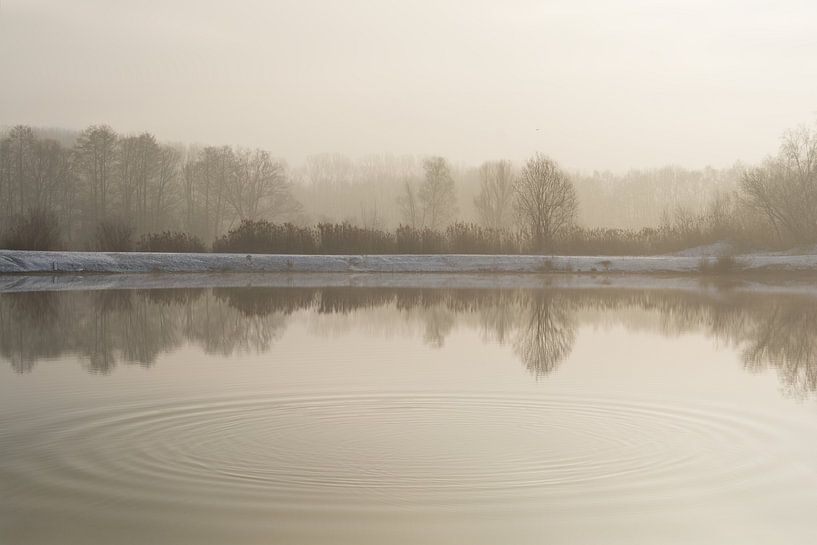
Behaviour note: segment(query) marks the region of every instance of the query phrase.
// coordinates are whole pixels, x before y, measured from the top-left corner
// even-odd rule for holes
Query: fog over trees
[[[786,247],[817,242],[817,131],[803,127],[785,133],[779,152],[759,165],[691,170],[673,166],[613,174],[572,172],[544,154],[535,154],[524,165],[492,158],[477,166],[455,164],[443,157],[376,155],[352,158],[339,154],[310,155],[302,164],[291,164],[268,150],[226,146],[202,146],[163,142],[151,133],[120,134],[107,125],[93,125],[79,132],[17,126],[0,131],[0,233],[4,247],[49,247],[49,242],[25,242],[58,233],[60,248],[126,250],[143,237],[165,232],[167,240],[186,237],[205,249],[215,240],[249,222],[289,224],[289,230],[318,226],[317,237],[330,235],[352,253],[406,251],[398,239],[415,240],[412,251],[618,253],[652,253],[729,239],[753,247]],[[349,237],[370,240],[364,245],[349,243]],[[290,251],[310,252],[295,244]],[[42,225],[49,233],[33,233]]]
[[[397,198],[403,223],[413,228],[428,228],[432,230],[438,230],[445,227],[455,219],[458,209],[455,184],[450,167],[445,159],[441,157],[432,157],[423,161],[424,177],[418,188],[407,179],[404,188],[404,193]]]
[[[18,126],[9,130],[0,141],[0,200],[3,206],[0,224],[6,229],[25,214],[51,215],[59,223],[66,246],[78,248],[93,248],[99,225],[130,229],[136,235],[167,230],[185,231],[209,241],[242,219],[292,220],[301,212],[301,206],[293,196],[285,162],[272,157],[267,150],[251,150],[226,146],[201,148],[159,143],[153,134],[119,135],[110,126],[90,126],[76,135],[72,145],[65,145],[45,135],[41,136],[30,127]]]
[[[479,222],[486,227],[494,229],[503,229],[513,225],[512,209],[514,190],[514,178],[511,161],[504,160],[489,161],[482,164],[479,169],[480,190],[478,196],[473,200]]]

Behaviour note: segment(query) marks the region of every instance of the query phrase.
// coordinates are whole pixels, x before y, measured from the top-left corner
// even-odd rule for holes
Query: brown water
[[[527,289],[214,289],[0,294],[0,544],[530,543],[766,543],[817,543],[817,301],[810,296],[713,290]]]

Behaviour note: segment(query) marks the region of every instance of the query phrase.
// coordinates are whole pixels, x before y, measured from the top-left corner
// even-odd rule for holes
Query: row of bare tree
[[[66,146],[56,140],[38,137],[29,126],[15,126],[0,142],[0,228],[33,210],[46,211],[56,216],[66,242],[73,246],[89,245],[98,224],[114,221],[131,226],[137,234],[173,229],[189,232],[210,240],[241,219],[280,218],[297,214],[301,207],[292,196],[283,163],[263,150],[235,149],[227,146],[198,149],[161,144],[150,134],[123,136],[106,126],[91,126],[80,133],[72,145]]]
[[[14,221],[33,210],[46,211],[55,218],[68,247],[91,248],[98,225],[114,222],[129,226],[137,235],[168,230],[184,231],[210,242],[244,220],[303,223],[351,221],[369,229],[386,229],[401,225],[438,232],[456,221],[473,220],[488,229],[519,231],[530,240],[532,249],[545,249],[577,223],[603,225],[604,209],[621,209],[634,218],[662,215],[662,224],[670,230],[701,233],[743,239],[760,244],[782,246],[817,242],[817,132],[803,128],[786,133],[779,153],[756,168],[698,172],[670,169],[653,172],[633,172],[624,178],[570,176],[551,159],[538,153],[518,169],[508,161],[488,161],[472,172],[459,169],[440,156],[418,161],[412,157],[370,156],[355,163],[341,155],[324,154],[309,157],[301,168],[291,169],[268,152],[223,146],[201,148],[162,144],[151,134],[120,135],[108,126],[91,126],[74,137],[57,139],[26,126],[15,126],[0,138],[0,231],[7,231]],[[649,202],[662,202],[668,206],[659,212]]]
[[[739,165],[726,171],[708,170],[705,176],[689,176],[689,172],[681,169],[665,169],[662,177],[686,176],[688,187],[697,188],[698,203],[678,195],[667,195],[662,200],[676,205],[660,211],[638,208],[636,196],[623,194],[625,183],[612,188],[623,193],[617,195],[601,185],[596,185],[594,191],[602,196],[602,203],[608,207],[633,208],[632,215],[661,214],[660,227],[691,240],[727,238],[752,246],[773,246],[782,247],[817,243],[817,131],[802,127],[785,133],[779,152],[757,167],[745,168]],[[486,162],[479,169],[480,190],[474,201],[480,225],[494,229],[519,229],[531,241],[533,249],[549,249],[554,240],[569,230],[578,219],[579,205],[576,177],[569,176],[550,158],[537,153],[516,172],[509,161]],[[425,179],[417,190],[408,181],[399,200],[404,222],[412,226],[439,229],[456,218],[457,206],[451,170],[444,159],[437,157],[424,161]],[[636,182],[650,181],[650,177],[635,173]],[[678,190],[679,185],[667,183],[664,192]],[[593,197],[584,191],[582,205]],[[584,217],[585,223],[595,223],[592,218]],[[651,185],[641,183],[641,191]]]
[[[431,213],[424,214],[419,191],[425,180],[424,159],[409,155],[372,154],[355,159],[339,154],[308,155],[303,164],[289,169],[294,194],[304,205],[304,217],[310,223],[352,223],[366,228],[391,230],[402,224],[422,228],[431,222]],[[567,172],[574,183],[580,206],[576,220],[578,224],[591,228],[626,229],[658,228],[678,209],[699,214],[716,196],[735,192],[745,169],[740,163],[725,169],[690,169],[674,166],[652,169],[630,170],[622,173],[602,172],[585,173]],[[520,165],[513,165],[508,161],[491,161],[475,167],[446,161],[447,171],[456,188],[453,203],[457,222],[477,223],[486,228],[510,228],[514,218],[510,186]],[[502,217],[497,218],[483,212],[486,199],[506,199]],[[430,196],[451,186],[450,182],[436,185]],[[488,180],[490,185],[488,193],[482,190]]]
[[[490,229],[499,230],[519,228],[529,237],[535,249],[547,249],[554,238],[574,223],[578,208],[578,202],[574,185],[567,175],[553,160],[542,154],[537,154],[528,161],[518,174],[513,174],[510,161],[492,161],[484,163],[479,169],[480,189],[474,201],[480,224]],[[432,157],[424,161],[425,176],[418,189],[407,180],[403,193],[398,200],[405,224],[414,228],[429,228],[433,230],[441,230],[455,220],[458,212],[454,180],[448,163],[441,157]]]
[[[194,234],[205,240],[212,240],[240,221],[266,219],[278,222],[297,220],[302,207],[294,196],[284,163],[263,150],[236,149],[226,146],[197,149],[161,144],[150,133],[122,136],[106,125],[87,127],[69,147],[54,139],[38,137],[32,127],[16,126],[0,141],[0,223],[3,227],[32,210],[45,211],[55,215],[66,242],[73,247],[92,246],[95,230],[101,225],[124,224],[139,234],[174,229]],[[573,220],[577,209],[575,190],[566,176],[551,159],[536,155],[516,177],[512,177],[510,162],[487,163],[480,169],[481,189],[475,203],[482,224],[499,230],[514,225],[513,216],[525,219],[521,223],[539,247],[547,242]],[[448,162],[440,156],[424,160],[422,181],[403,175],[405,193],[397,198],[403,223],[414,228],[442,229],[458,218],[457,190]],[[309,159],[304,170],[315,185],[336,186],[343,175],[343,160],[331,155],[322,157],[338,161]]]

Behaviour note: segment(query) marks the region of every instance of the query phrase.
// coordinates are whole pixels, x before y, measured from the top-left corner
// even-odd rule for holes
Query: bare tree
[[[398,197],[398,204],[401,214],[402,221],[407,225],[413,228],[419,228],[422,224],[422,217],[416,192],[410,180],[405,180],[404,185],[404,193]]]
[[[150,214],[151,196],[158,168],[158,160],[160,152],[158,143],[153,135],[148,133],[143,133],[137,137],[135,181],[136,213],[136,222],[137,230],[141,232],[148,231],[151,223]]]
[[[540,251],[550,246],[555,238],[573,223],[578,207],[578,203],[573,183],[554,161],[542,154],[537,154],[528,161],[516,180],[515,189],[515,207],[535,249]]]
[[[21,215],[32,206],[28,199],[34,176],[35,150],[36,140],[33,130],[27,126],[19,125],[12,128],[4,142],[8,173],[7,188],[7,213]]]
[[[339,214],[348,213],[357,200],[352,187],[352,180],[355,174],[354,164],[349,158],[342,154],[323,153],[307,157],[301,173],[306,194],[302,198],[309,203],[309,208],[313,218],[319,221],[339,220]]]
[[[153,192],[152,229],[157,230],[166,228],[170,222],[173,200],[178,197],[179,167],[181,156],[179,149],[165,145],[159,147]]]
[[[268,152],[261,150],[240,150],[235,153],[235,165],[227,200],[238,219],[258,220],[263,218],[284,219],[300,210],[300,205],[293,197],[286,177],[284,165],[281,161],[273,160]]]
[[[234,151],[226,145],[221,147],[205,147],[200,160],[199,179],[204,227],[202,233],[204,238],[209,240],[218,235],[222,232],[226,218],[226,208],[227,202],[226,193],[231,175],[234,167]]]
[[[375,199],[369,207],[366,203],[361,203],[360,208],[360,222],[362,227],[369,229],[382,230],[384,225],[383,219],[379,212],[378,203]]]
[[[31,176],[27,198],[27,206],[41,210],[58,208],[57,196],[58,190],[62,184],[67,183],[68,169],[69,165],[67,155],[57,141],[49,139],[37,140],[34,144]]]
[[[186,149],[186,156],[181,171],[181,187],[184,205],[184,228],[187,232],[192,233],[203,234],[204,230],[204,222],[199,208],[198,187],[198,183],[201,178],[201,174],[202,164],[200,159],[201,151],[193,148]]]
[[[90,215],[95,225],[107,216],[109,205],[109,195],[112,182],[113,168],[117,143],[117,135],[110,127],[103,125],[87,127],[80,135],[75,148],[80,177],[90,192]]]
[[[0,140],[0,229],[4,229],[11,217],[15,208],[13,203],[14,187],[12,168],[12,159],[11,142],[7,137]]]
[[[351,160],[343,154],[331,154],[327,153],[308,156],[305,163],[305,171],[308,182],[319,189],[325,189],[338,186],[349,182],[353,171],[353,165]]]
[[[118,189],[118,195],[120,203],[120,216],[117,221],[130,225],[135,224],[134,205],[134,197],[137,184],[136,177],[139,138],[135,136],[120,138],[116,156],[116,177]]]
[[[761,212],[768,220],[780,241],[790,238],[794,242],[801,243],[817,241],[817,130],[811,131],[805,128],[800,128],[785,135],[778,155],[767,160],[763,166],[746,171],[741,182],[742,194],[750,206]]]
[[[510,224],[513,199],[513,179],[510,161],[501,160],[483,163],[479,169],[480,185],[480,192],[474,201],[480,222],[483,226],[495,229],[505,228]]]
[[[33,223],[48,220],[59,227],[61,241],[69,241],[72,237],[76,199],[69,151],[56,140],[39,137],[31,127],[19,125],[9,130],[7,135],[0,140],[0,232],[17,229],[23,223],[33,218]],[[41,233],[47,233],[47,227],[43,224]]]
[[[419,200],[422,210],[422,220],[424,225],[435,230],[442,228],[453,219],[457,212],[455,184],[447,161],[441,157],[432,157],[425,160],[423,166],[425,174],[425,178],[418,193]]]
[[[50,211],[61,228],[63,242],[69,242],[73,237],[74,220],[76,216],[74,207],[76,202],[70,158],[70,151],[62,147],[57,141],[50,139],[38,139],[34,146],[34,161],[28,196],[28,207],[35,210]]]

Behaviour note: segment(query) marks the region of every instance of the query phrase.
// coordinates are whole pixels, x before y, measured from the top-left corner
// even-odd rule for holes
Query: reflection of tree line
[[[422,327],[424,342],[439,347],[459,323],[478,328],[485,338],[511,347],[525,366],[536,375],[546,374],[558,366],[572,351],[577,325],[593,314],[605,314],[622,321],[621,310],[651,311],[661,318],[653,326],[666,335],[700,331],[738,347],[748,369],[755,370],[771,366],[778,369],[786,385],[797,392],[817,391],[817,306],[806,298],[739,294],[726,291],[714,294],[624,290],[522,290],[303,288],[218,288],[161,290],[7,294],[0,297],[0,353],[19,372],[27,371],[38,361],[69,353],[79,355],[93,372],[109,372],[118,361],[151,366],[159,355],[179,348],[188,342],[199,346],[207,353],[224,355],[267,351],[284,331],[292,313],[306,309],[319,316],[344,315],[368,309],[386,309],[378,315],[379,327],[397,329],[401,323],[411,322]]]
[[[760,371],[770,368],[776,369],[783,384],[795,395],[803,395],[817,391],[817,302],[809,298],[775,295],[757,296],[732,297],[716,302],[699,298],[692,301],[678,302],[663,301],[658,307],[663,318],[663,330],[667,333],[680,333],[702,329],[711,336],[731,344],[739,350],[745,366],[749,371]]]

